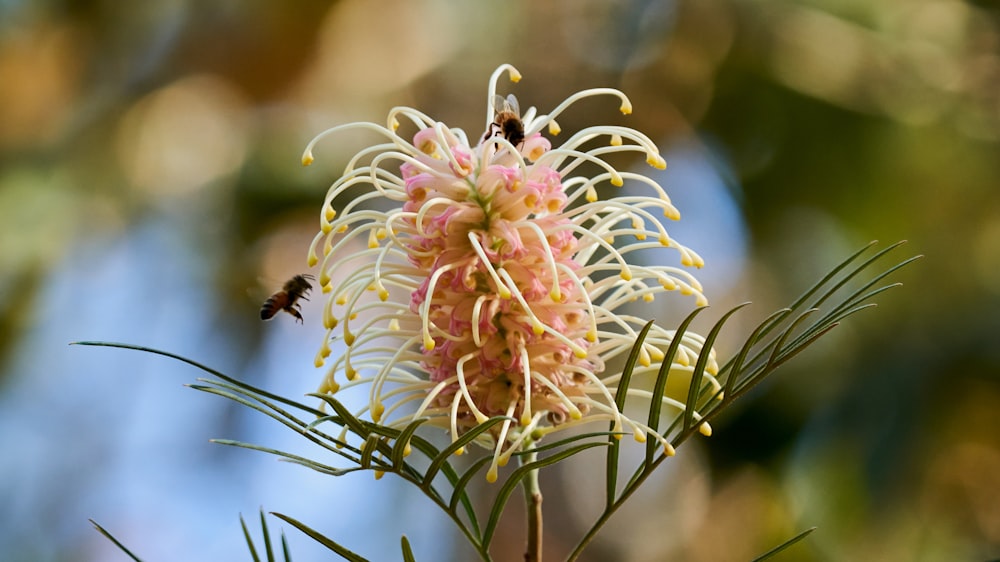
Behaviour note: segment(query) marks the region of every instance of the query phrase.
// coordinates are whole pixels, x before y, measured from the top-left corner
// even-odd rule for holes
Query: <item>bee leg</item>
[[[304,323],[304,320],[302,316],[299,311],[292,307],[290,307],[285,309],[288,313],[295,317],[299,323]]]

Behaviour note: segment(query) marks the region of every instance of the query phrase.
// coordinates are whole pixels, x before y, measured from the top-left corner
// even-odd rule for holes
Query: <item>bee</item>
[[[313,288],[309,280],[314,280],[314,276],[307,274],[300,274],[293,277],[284,283],[282,289],[274,293],[265,301],[260,310],[260,320],[269,320],[282,310],[294,316],[299,323],[304,323],[303,318],[300,312],[301,307],[298,303],[299,299],[308,300],[305,294]]]
[[[489,126],[480,142],[486,142],[489,138],[500,134],[515,147],[525,139],[524,126],[520,114],[518,101],[513,94],[509,94],[506,99],[498,95],[494,95],[491,101],[491,105],[495,112],[494,120]]]

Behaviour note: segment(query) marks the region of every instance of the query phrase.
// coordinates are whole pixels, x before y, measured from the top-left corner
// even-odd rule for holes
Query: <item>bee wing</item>
[[[493,95],[490,101],[490,107],[495,115],[501,112],[505,109],[507,102],[502,96],[498,95]]]
[[[512,94],[508,94],[506,100],[504,101],[505,107],[519,117],[520,117],[519,103],[516,97]]]

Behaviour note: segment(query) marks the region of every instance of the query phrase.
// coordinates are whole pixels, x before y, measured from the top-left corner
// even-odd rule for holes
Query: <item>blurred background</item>
[[[121,341],[175,352],[292,398],[314,390],[321,375],[311,364],[323,334],[315,301],[305,308],[305,326],[284,315],[265,325],[256,316],[263,299],[304,266],[322,196],[352,154],[372,138],[344,136],[322,144],[310,169],[298,163],[303,145],[323,128],[353,121],[383,122],[390,107],[406,104],[477,136],[484,125],[487,77],[503,61],[516,65],[525,79],[500,88],[544,112],[583,87],[613,86],[629,94],[635,113],[623,119],[612,99],[589,100],[559,119],[566,136],[584,125],[616,123],[637,127],[659,143],[669,167],[657,175],[684,217],[669,232],[708,261],[700,275],[716,313],[749,299],[743,330],[792,299],[842,259],[871,240],[910,241],[896,256],[927,255],[893,278],[905,283],[791,363],[716,423],[714,437],[691,441],[597,539],[585,560],[747,560],[812,525],[820,528],[778,560],[984,560],[1000,557],[1000,12],[993,3],[944,0],[699,0],[448,2],[441,0],[245,2],[1,0],[0,5],[0,503],[0,557],[7,561],[125,560],[86,520],[95,519],[146,560],[248,560],[238,514],[255,528],[258,509],[287,513],[374,560],[399,559],[398,536],[407,533],[420,560],[468,560],[473,554],[435,506],[391,477],[376,482],[365,472],[335,480],[257,453],[210,444],[209,438],[229,438],[291,449],[299,440],[261,415],[183,387],[202,374],[189,366],[140,352],[66,345],[79,340]],[[603,471],[579,460],[543,474],[548,558],[561,559],[582,533]],[[496,559],[519,559],[523,533],[516,503],[505,521]],[[272,529],[285,528],[296,560],[330,559],[329,553],[298,531],[271,519]],[[689,311],[691,300],[666,298],[664,315]]]

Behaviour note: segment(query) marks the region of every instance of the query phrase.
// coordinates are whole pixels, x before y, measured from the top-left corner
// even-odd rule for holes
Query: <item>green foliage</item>
[[[490,547],[500,519],[513,492],[540,469],[595,447],[606,447],[606,507],[567,559],[575,560],[613,514],[669,456],[651,440],[646,446],[646,455],[622,488],[618,489],[620,434],[612,430],[576,435],[546,444],[538,443],[517,455],[522,464],[502,480],[487,513],[477,513],[467,489],[468,483],[490,463],[491,455],[482,456],[460,471],[455,453],[508,418],[492,417],[441,449],[416,433],[425,420],[417,420],[400,430],[357,418],[341,403],[330,395],[316,395],[333,413],[280,397],[175,354],[134,345],[103,342],[79,342],[83,344],[133,349],[178,359],[210,374],[215,378],[201,378],[191,388],[227,398],[265,414],[346,463],[342,468],[276,449],[230,440],[214,440],[220,444],[260,451],[334,477],[362,470],[393,474],[413,484],[451,518],[483,560],[491,560]],[[694,368],[684,411],[676,415],[666,433],[675,449],[762,380],[851,315],[872,305],[871,298],[896,285],[879,285],[885,277],[917,258],[907,259],[878,274],[822,313],[820,307],[859,275],[900,245],[895,244],[858,263],[874,242],[852,255],[785,309],[772,313],[753,330],[733,359],[722,367],[717,375],[725,387],[717,392],[704,379],[711,347],[727,321],[746,304],[730,310],[711,328]],[[680,340],[703,309],[694,310],[680,325],[659,368],[652,396],[662,397]],[[365,559],[288,515],[273,514],[349,561]],[[640,333],[623,370],[615,399],[619,409],[623,408],[632,374],[652,320]],[[653,399],[648,415],[648,427],[659,428],[662,412],[660,400]],[[807,536],[811,528],[763,556],[767,558]],[[274,560],[263,515],[262,524],[268,561]],[[408,541],[404,536],[401,544],[404,560],[414,560]],[[244,523],[244,530],[254,561],[260,560]],[[337,437],[323,430],[330,425],[337,429]]]

